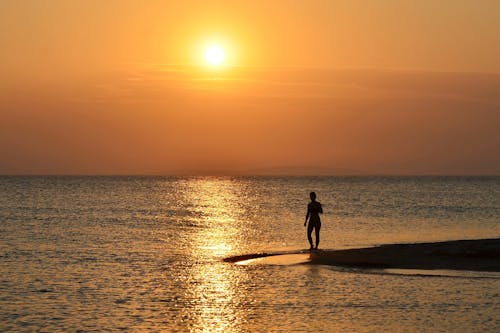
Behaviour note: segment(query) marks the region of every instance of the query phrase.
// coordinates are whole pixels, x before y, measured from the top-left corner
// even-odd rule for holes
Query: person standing
[[[308,225],[307,226],[307,234],[308,240],[310,244],[310,250],[313,250],[312,231],[315,230],[315,245],[314,249],[318,250],[318,246],[320,241],[320,236],[321,222],[319,214],[323,214],[322,206],[320,202],[316,201],[316,193],[311,191],[310,196],[311,202],[308,204],[306,217],[305,218],[304,226]]]

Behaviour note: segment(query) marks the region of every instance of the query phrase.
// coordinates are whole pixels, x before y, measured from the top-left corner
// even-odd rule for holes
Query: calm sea
[[[385,243],[430,241],[500,237],[500,177],[293,177],[179,178],[157,177],[1,177],[0,182],[0,331],[90,332],[96,331],[221,332],[366,332],[423,331],[492,332],[500,330],[500,278],[488,276],[430,276],[388,274],[310,265],[237,265],[221,261],[227,256],[259,252],[288,251],[308,248],[303,221],[310,191],[315,190],[324,209],[321,248],[332,249],[368,246]]]

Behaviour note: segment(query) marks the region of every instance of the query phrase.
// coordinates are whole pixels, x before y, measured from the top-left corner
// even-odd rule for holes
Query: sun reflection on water
[[[192,257],[207,264],[193,265],[189,273],[193,282],[192,297],[197,300],[188,311],[193,324],[192,330],[198,332],[219,332],[238,331],[243,325],[245,313],[241,311],[239,299],[243,296],[238,287],[243,272],[235,270],[233,266],[224,263],[219,259],[229,254],[238,240],[239,229],[237,224],[239,208],[236,204],[236,193],[239,189],[239,183],[226,179],[216,179],[202,179],[190,182],[187,201],[196,209],[200,211],[199,227],[192,240]]]

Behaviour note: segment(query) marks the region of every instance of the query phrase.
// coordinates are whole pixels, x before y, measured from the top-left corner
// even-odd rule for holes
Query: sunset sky
[[[254,1],[0,0],[0,174],[400,174],[500,174],[500,0],[348,1],[323,0],[307,1]],[[224,51],[224,60],[219,65],[206,62],[206,49],[215,45]]]

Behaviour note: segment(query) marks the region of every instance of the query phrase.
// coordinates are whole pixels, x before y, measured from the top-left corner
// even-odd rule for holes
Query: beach
[[[364,268],[375,268],[382,269],[391,268],[429,270],[455,270],[500,272],[500,238],[494,239],[468,240],[461,240],[441,242],[405,244],[388,244],[374,247],[354,249],[332,250],[327,249],[312,253],[308,256],[303,256],[304,259],[302,263],[306,264]],[[269,253],[251,254],[225,258],[224,261],[237,263],[254,259],[275,256],[295,254],[293,251],[283,254],[275,254]],[[304,254],[305,251],[297,251],[296,254]]]
[[[319,264],[362,267],[415,269],[430,270],[438,269],[453,270],[488,271],[500,272],[500,239],[469,240],[463,240],[443,242],[404,244],[390,244],[370,248],[341,250],[325,250],[323,254],[315,257],[311,260],[311,264]]]

